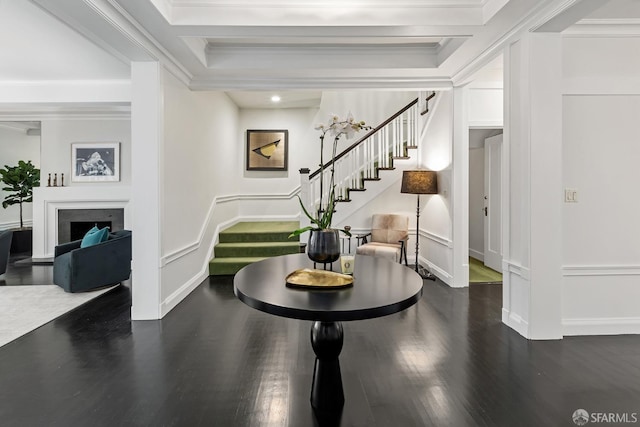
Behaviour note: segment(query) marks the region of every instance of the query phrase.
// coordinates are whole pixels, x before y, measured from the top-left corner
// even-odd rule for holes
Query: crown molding
[[[531,9],[527,16],[518,22],[489,45],[474,58],[469,61],[457,71],[452,74],[452,80],[455,86],[461,86],[470,82],[474,74],[479,71],[497,56],[501,54],[505,46],[512,41],[516,39],[526,32],[532,32],[559,14],[563,12],[578,2],[580,0],[564,0],[559,3],[547,1],[546,3],[541,1],[538,7]]]
[[[632,18],[624,19],[585,19],[581,20],[563,32],[563,36],[572,37],[588,37],[592,36],[605,37],[609,36],[614,37],[636,37],[640,36],[640,19]]]
[[[0,120],[5,121],[38,121],[50,119],[61,120],[128,120],[131,118],[130,105],[89,105],[85,104],[65,105],[29,104],[4,104],[0,103]]]
[[[358,89],[377,90],[384,89],[407,90],[444,90],[451,89],[452,83],[448,77],[350,77],[312,77],[308,78],[302,77],[272,77],[254,78],[228,75],[226,76],[216,76],[212,78],[195,78],[188,87],[193,90],[258,90],[277,89],[281,90],[292,89],[316,89],[320,90],[341,89]]]

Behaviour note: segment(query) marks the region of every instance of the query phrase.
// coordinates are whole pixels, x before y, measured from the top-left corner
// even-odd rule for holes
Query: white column
[[[468,90],[464,87],[455,87],[453,91],[453,115],[452,180],[451,201],[453,213],[452,234],[453,245],[452,258],[452,276],[451,287],[464,287],[469,286],[469,237],[468,233],[469,221],[469,138],[468,115]]]
[[[508,166],[505,176],[505,186],[504,247],[503,322],[529,339],[557,339],[562,337],[561,316],[562,276],[562,150],[561,39],[559,34],[527,34],[507,47],[505,54],[505,156]]]
[[[530,339],[550,339],[562,337],[562,231],[562,205],[563,201],[562,176],[562,42],[560,34],[535,34],[530,36],[530,87],[531,112],[530,143],[531,185],[531,303]]]
[[[132,167],[132,199],[133,261],[132,284],[132,307],[131,312],[132,320],[148,320],[161,318],[161,276],[160,272],[161,242],[160,234],[161,226],[161,180],[162,172],[161,161],[163,114],[161,74],[161,68],[158,62],[132,62],[132,91],[131,114],[132,141],[131,145]]]

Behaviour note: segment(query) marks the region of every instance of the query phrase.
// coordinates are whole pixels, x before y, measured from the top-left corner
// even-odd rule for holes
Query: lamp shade
[[[437,174],[435,171],[423,170],[411,170],[409,171],[404,171],[402,179],[401,193],[418,194],[438,194],[437,181]]]

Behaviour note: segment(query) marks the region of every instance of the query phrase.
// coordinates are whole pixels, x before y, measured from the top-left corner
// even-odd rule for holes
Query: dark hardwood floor
[[[312,415],[309,398],[314,359],[309,339],[310,322],[275,317],[247,307],[234,297],[231,278],[208,279],[161,321],[130,321],[130,289],[123,285],[0,349],[0,426],[48,426],[283,426],[300,427],[321,425]],[[500,323],[501,285],[474,285],[467,289],[452,289],[439,282],[426,281],[423,299],[405,312],[377,319],[344,323],[345,344],[341,356],[346,403],[339,426],[573,426],[573,411],[634,413],[640,411],[640,336],[578,337],[555,341],[528,341]]]

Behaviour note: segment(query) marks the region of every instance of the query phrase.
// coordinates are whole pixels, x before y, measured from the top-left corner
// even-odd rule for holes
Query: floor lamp
[[[426,170],[411,170],[409,171],[404,171],[402,179],[401,193],[413,194],[417,194],[416,227],[416,250],[415,270],[423,279],[435,280],[435,278],[427,269],[423,272],[419,264],[419,227],[420,205],[420,194],[438,194],[437,181],[437,172]]]

